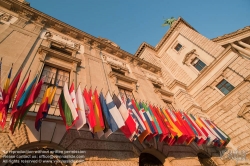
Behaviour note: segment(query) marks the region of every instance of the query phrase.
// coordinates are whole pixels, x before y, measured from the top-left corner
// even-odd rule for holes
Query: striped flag
[[[137,113],[137,114],[140,118],[142,122],[144,125],[143,129],[146,129],[139,135],[138,140],[142,143],[143,141],[151,132],[149,127],[143,114],[143,110],[142,112],[143,107],[141,108],[140,108],[138,103],[137,103],[133,100],[131,100],[132,104],[134,108]],[[141,110],[138,110],[139,109]]]
[[[106,103],[108,107],[109,111],[113,118],[119,128],[120,128],[126,125],[125,124],[125,123],[123,119],[121,114],[120,113],[113,100],[112,99],[112,98],[109,92],[108,92],[106,96]]]
[[[125,125],[119,129],[124,133],[125,136],[131,140],[136,130],[136,125],[133,119],[130,115],[124,104],[121,100],[122,99],[118,99],[121,97],[118,98],[114,93],[113,100],[121,115],[124,121]]]
[[[78,86],[76,94],[76,100],[78,113],[78,117],[79,117],[78,121],[76,121],[75,125],[77,129],[78,130],[82,128],[86,123],[86,117],[85,113],[84,100],[82,95],[80,86]]]
[[[104,135],[106,139],[110,134],[111,134],[119,129],[113,117],[109,111],[109,109],[106,103],[106,100],[103,95],[101,91],[99,98],[103,113],[105,120],[105,128],[104,133],[105,131]]]
[[[78,119],[79,118],[71,97],[68,88],[68,84],[65,82],[64,86],[58,101],[60,110],[60,113],[62,117],[67,130],[73,127],[73,126]]]

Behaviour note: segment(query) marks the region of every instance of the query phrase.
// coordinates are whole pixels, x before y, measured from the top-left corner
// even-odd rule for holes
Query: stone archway
[[[217,165],[211,158],[211,157],[206,154],[202,152],[199,152],[197,155],[200,163],[201,165],[202,166],[216,166]]]
[[[163,164],[158,158],[153,155],[149,153],[141,153],[139,159],[139,166],[163,166]]]

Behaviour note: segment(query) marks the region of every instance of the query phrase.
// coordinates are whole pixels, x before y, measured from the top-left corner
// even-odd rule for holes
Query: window
[[[201,59],[196,58],[192,61],[191,65],[192,64],[198,71],[200,71],[207,65],[200,60]]]
[[[216,86],[224,95],[226,95],[235,88],[233,87],[235,86],[233,86],[228,82],[224,79]]]
[[[69,82],[69,72],[67,72],[57,68],[45,65],[42,73],[41,78],[46,75],[46,78],[41,90],[41,91],[38,97],[37,102],[39,102],[40,103],[43,97],[45,90],[50,86],[50,82],[52,85],[56,85],[57,81],[58,83],[57,90],[51,105],[56,106],[62,90],[63,86],[65,82],[65,81]]]
[[[134,99],[132,92],[133,91],[130,91],[123,89],[119,87],[118,86],[119,93],[124,103],[126,103],[127,98],[132,99]]]
[[[177,51],[180,51],[182,47],[182,46],[179,42],[175,47],[174,49]]]

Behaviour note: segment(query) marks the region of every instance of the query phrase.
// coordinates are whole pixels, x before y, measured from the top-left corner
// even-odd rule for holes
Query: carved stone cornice
[[[211,39],[212,41],[216,42],[227,39],[233,38],[238,35],[246,33],[249,33],[250,31],[250,26],[247,26],[243,28],[231,33],[223,35],[224,36],[219,36],[215,38]]]
[[[187,89],[187,85],[177,80],[175,80],[170,84],[169,88],[172,89],[176,86],[179,86],[185,89]]]
[[[66,48],[72,51],[78,51],[80,49],[80,45],[78,43],[74,43],[74,46],[68,45],[68,44],[63,42],[57,41],[49,37],[48,36],[47,40],[52,43],[57,43],[55,44],[60,45],[61,48]]]
[[[110,77],[115,77],[120,80],[130,83],[137,83],[138,80],[135,79],[130,77],[119,74],[111,71],[109,74]]]
[[[161,68],[141,59],[137,57],[136,57],[129,53],[119,48],[118,44],[108,42],[99,38],[97,38],[89,34],[69,25],[52,17],[41,12],[16,0],[1,0],[2,4],[9,4],[7,5],[3,5],[3,7],[7,8],[11,8],[11,10],[18,13],[22,13],[27,16],[28,15],[32,16],[31,19],[35,19],[32,21],[36,21],[36,19],[34,18],[40,17],[44,18],[46,21],[46,25],[44,26],[48,27],[56,29],[56,30],[64,33],[68,32],[71,33],[72,38],[73,36],[77,37],[77,40],[80,40],[86,43],[93,43],[94,41],[100,44],[100,48],[104,48],[104,50],[110,53],[116,52],[120,53],[116,55],[121,55],[123,56],[118,58],[127,57],[132,58],[131,62],[134,58],[135,59],[137,60],[139,65],[144,64],[151,67],[146,67],[145,69],[149,70],[150,68],[154,68],[154,70],[150,69],[156,73],[157,73],[162,70],[161,69]]]
[[[53,50],[47,47],[41,45],[39,48],[39,51],[43,52],[50,55],[50,56],[55,57],[59,59],[61,59],[68,62],[74,62],[78,64],[78,66],[81,65],[82,60],[78,58],[70,56],[66,54]]]
[[[158,92],[163,95],[166,96],[170,97],[174,96],[174,94],[168,91],[164,90],[160,88],[155,88],[155,92],[158,93]]]

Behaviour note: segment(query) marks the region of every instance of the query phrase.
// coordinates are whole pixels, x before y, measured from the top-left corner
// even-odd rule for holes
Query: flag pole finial
[[[88,85],[85,85],[85,90],[87,86]]]
[[[96,90],[97,89],[97,85],[95,89]]]
[[[79,85],[80,87],[81,82],[79,82],[78,87],[79,89]]]

